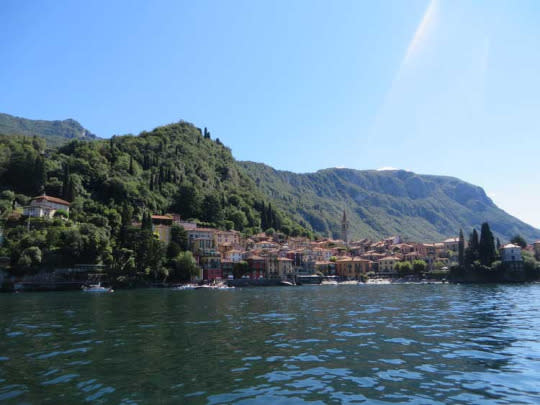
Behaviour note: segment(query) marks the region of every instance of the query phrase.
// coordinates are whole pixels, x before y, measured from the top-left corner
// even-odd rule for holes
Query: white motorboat
[[[199,287],[198,285],[190,284],[184,284],[186,285],[182,285],[171,288],[174,290],[191,290],[195,289]]]
[[[95,292],[100,293],[111,292],[115,291],[110,287],[105,287],[101,286],[101,282],[96,284],[91,284],[87,286],[83,286],[82,289],[85,292]]]
[[[323,285],[339,285],[339,283],[335,280],[322,280],[320,284]]]

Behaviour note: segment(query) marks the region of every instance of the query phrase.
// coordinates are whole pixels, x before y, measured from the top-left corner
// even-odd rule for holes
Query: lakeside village
[[[269,285],[318,284],[328,282],[364,282],[381,283],[428,280],[447,281],[452,269],[462,269],[467,243],[462,237],[451,237],[443,241],[431,243],[420,243],[402,240],[398,235],[375,241],[366,239],[349,241],[349,223],[345,210],[341,222],[341,240],[323,239],[313,240],[303,237],[289,237],[277,232],[267,232],[245,237],[238,231],[200,227],[194,222],[185,221],[175,214],[149,216],[154,237],[165,244],[170,242],[173,228],[183,228],[187,237],[187,246],[197,264],[189,282],[202,284],[217,283],[240,286]],[[78,264],[68,269],[57,268],[43,279],[43,274],[29,275],[14,281],[15,288],[41,290],[79,287],[94,276],[107,275],[107,267],[102,264]],[[520,246],[510,243],[498,247],[497,267],[523,274],[523,251],[540,261],[540,240],[530,245]],[[52,218],[58,209],[69,214],[70,203],[58,198],[42,195],[32,199],[29,206],[24,207],[23,218]],[[482,281],[473,276],[460,281]],[[142,227],[142,223],[134,221],[131,226]],[[524,277],[519,277],[512,281],[526,281]],[[0,229],[0,244],[2,241],[2,234]],[[52,283],[57,286],[50,289]]]

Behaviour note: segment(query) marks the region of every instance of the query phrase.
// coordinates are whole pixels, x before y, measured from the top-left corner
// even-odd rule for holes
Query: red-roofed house
[[[43,217],[52,218],[56,212],[56,211],[61,209],[66,211],[69,214],[70,203],[62,199],[48,196],[44,194],[43,195],[32,198],[31,202],[29,206],[24,207],[23,214],[30,217]]]

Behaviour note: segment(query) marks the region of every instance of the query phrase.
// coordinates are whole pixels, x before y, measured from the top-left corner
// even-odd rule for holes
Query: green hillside
[[[229,149],[218,140],[212,140],[206,130],[202,131],[189,123],[181,122],[142,133],[138,136],[127,135],[91,142],[76,140],[46,152],[41,139],[18,136],[0,137],[0,191],[7,190],[30,197],[45,191],[48,195],[60,197],[73,202],[74,214],[84,216],[89,206],[98,206],[93,210],[118,209],[127,204],[133,208],[136,215],[141,215],[145,209],[153,213],[177,212],[185,219],[191,218],[223,228],[232,228],[242,231],[260,232],[260,225],[269,225],[298,233],[306,233],[285,215],[272,209],[266,198],[256,187],[254,182],[239,169]]]
[[[134,136],[122,136],[91,142],[74,140],[56,149],[46,148],[45,141],[38,137],[0,136],[0,226],[3,230],[4,242],[0,246],[0,256],[9,258],[11,271],[20,274],[34,273],[44,268],[68,267],[78,263],[95,263],[108,265],[112,276],[123,283],[130,283],[143,278],[154,280],[189,280],[196,267],[190,252],[186,254],[187,244],[185,231],[178,227],[171,229],[171,243],[165,244],[157,240],[152,233],[150,214],[177,213],[204,226],[237,230],[249,235],[271,227],[293,235],[311,236],[311,232],[301,227],[286,214],[275,208],[237,164],[230,152],[218,139],[212,140],[206,129],[202,131],[188,123],[180,122]],[[59,197],[71,203],[69,211],[58,210],[52,220],[21,217],[22,207],[44,191],[50,196]]]
[[[49,146],[59,146],[74,139],[89,140],[94,140],[98,137],[84,128],[76,121],[72,119],[68,119],[61,121],[34,120],[12,116],[8,114],[0,113],[0,134],[9,135],[16,135],[39,136],[45,139]]]
[[[367,237],[376,238],[398,234],[410,240],[425,241],[438,241],[457,234],[461,227],[467,232],[473,227],[479,229],[482,222],[489,222],[494,232],[505,241],[520,233],[529,241],[540,239],[540,231],[513,217],[497,207],[481,188],[451,177],[426,175],[420,175],[405,171],[362,171],[347,169],[327,169],[307,174],[299,174],[276,170],[263,164],[248,162],[239,162],[246,172],[256,183],[261,191],[273,200],[276,206],[291,214],[295,219],[307,221],[317,233],[340,237],[340,223],[343,209],[347,210],[350,221],[350,233],[353,238]]]
[[[346,169],[327,169],[305,175],[276,170],[263,164],[235,161],[230,150],[217,139],[212,140],[209,133],[185,122],[164,126],[137,136],[121,136],[108,140],[97,139],[93,142],[65,142],[70,136],[79,139],[96,139],[75,121],[32,121],[0,114],[0,132],[11,133],[7,128],[22,128],[17,131],[41,136],[47,140],[60,140],[63,145],[44,154],[45,149],[38,140],[22,137],[0,137],[0,190],[12,190],[28,197],[42,191],[76,202],[74,213],[82,203],[81,214],[93,203],[117,209],[127,202],[134,208],[135,215],[141,215],[143,206],[153,212],[178,212],[185,218],[192,218],[221,227],[253,232],[271,227],[292,235],[305,234],[310,229],[323,236],[340,237],[340,222],[342,213],[345,208],[351,221],[350,232],[353,238],[368,237],[374,239],[399,233],[410,240],[435,241],[455,235],[461,227],[466,232],[488,220],[496,235],[506,241],[518,233],[529,241],[540,239],[540,231],[520,221],[496,207],[482,189],[451,177],[420,175],[404,171],[361,171]]]

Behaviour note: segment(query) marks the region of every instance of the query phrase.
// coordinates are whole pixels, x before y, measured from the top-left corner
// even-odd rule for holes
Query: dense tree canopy
[[[154,279],[182,277],[191,273],[189,258],[182,254],[187,248],[187,236],[181,228],[173,227],[171,245],[165,247],[152,232],[150,214],[178,213],[184,219],[191,219],[220,229],[234,229],[251,235],[273,226],[276,230],[308,235],[310,231],[299,225],[271,205],[257,189],[253,181],[239,169],[229,149],[220,142],[213,141],[207,129],[203,132],[189,123],[180,122],[134,136],[116,136],[108,140],[85,141],[75,140],[55,149],[49,149],[41,138],[20,136],[0,136],[0,221],[5,221],[5,242],[0,251],[0,256],[10,256],[12,267],[27,270],[84,263],[103,263],[117,273],[143,273]],[[69,215],[60,209],[54,220],[20,219],[10,214],[19,211],[35,196],[44,192],[71,202]]]

